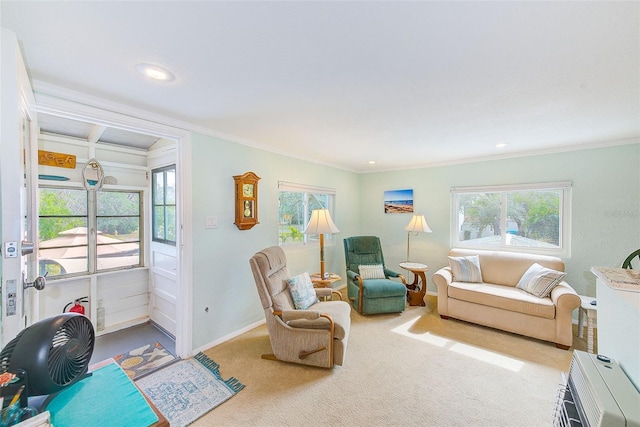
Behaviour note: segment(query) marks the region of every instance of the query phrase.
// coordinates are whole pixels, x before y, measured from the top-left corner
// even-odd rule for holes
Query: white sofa
[[[572,312],[581,305],[581,301],[575,290],[563,280],[553,289],[548,297],[540,298],[515,286],[532,264],[537,263],[544,267],[559,271],[564,271],[564,263],[560,258],[547,256],[508,252],[459,249],[451,249],[449,256],[457,257],[479,256],[482,278],[482,283],[454,282],[451,267],[445,267],[433,274],[433,281],[437,287],[438,299],[438,312],[442,319],[454,318],[555,343],[556,347],[568,350],[573,344]]]

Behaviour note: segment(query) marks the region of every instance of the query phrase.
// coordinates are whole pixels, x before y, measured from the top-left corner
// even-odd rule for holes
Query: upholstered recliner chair
[[[296,309],[292,291],[296,278],[290,276],[284,252],[280,247],[274,246],[256,253],[250,260],[250,264],[264,312],[274,355],[262,355],[263,358],[328,368],[343,364],[345,356],[350,328],[350,305],[344,301],[319,301],[319,298],[327,298],[336,295],[340,297],[340,293],[330,288],[306,289],[319,297],[306,309]],[[300,289],[296,286],[295,292]]]
[[[405,309],[407,292],[406,281],[403,275],[386,268],[379,238],[374,236],[356,236],[343,239],[346,261],[348,297],[352,305],[362,314],[390,313],[401,312]],[[390,277],[400,279],[401,282],[393,281]]]

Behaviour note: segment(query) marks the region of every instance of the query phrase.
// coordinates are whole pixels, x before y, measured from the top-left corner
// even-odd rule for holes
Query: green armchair
[[[379,238],[374,236],[356,236],[343,239],[346,260],[347,286],[348,299],[356,310],[362,314],[392,313],[405,311],[406,299],[407,292],[406,281],[403,275],[386,268]],[[360,271],[360,266],[371,266],[366,268]],[[389,279],[394,278],[401,280],[400,282]],[[366,274],[363,270],[369,270]]]

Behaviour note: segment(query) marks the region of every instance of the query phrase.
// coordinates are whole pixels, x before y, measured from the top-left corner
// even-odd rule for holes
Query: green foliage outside
[[[508,229],[506,232],[530,239],[555,245],[559,245],[560,203],[560,196],[558,191],[522,191],[504,193],[506,197],[507,221],[516,225],[515,229]],[[460,212],[464,215],[465,230],[463,230],[464,240],[469,240],[486,235],[486,230],[492,230],[492,234],[498,236],[502,235],[501,223],[502,211],[502,199],[503,193],[473,193],[459,195],[459,201]]]
[[[39,193],[39,241],[44,241],[59,237],[60,233],[77,227],[87,227],[88,203],[86,190],[49,188],[40,188]],[[106,235],[123,240],[138,240],[140,225],[140,192],[97,192],[97,220],[98,230]]]
[[[309,219],[313,209],[320,209],[328,206],[329,194],[314,194],[302,192],[295,192],[283,191],[279,193],[279,244],[285,244],[298,243],[303,242],[304,238],[303,231]]]
[[[39,194],[39,216],[56,216],[51,218],[40,218],[39,223],[39,241],[49,240],[59,236],[60,232],[77,227],[86,227],[86,191],[59,189],[40,189]]]

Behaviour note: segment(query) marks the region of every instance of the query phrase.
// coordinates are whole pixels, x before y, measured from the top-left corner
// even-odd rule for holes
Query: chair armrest
[[[403,274],[398,273],[392,270],[386,268],[385,267],[384,272],[388,279],[389,277],[398,278],[402,281],[402,283],[406,285],[406,280]]]
[[[279,316],[286,325],[294,329],[320,329],[333,331],[335,326],[333,319],[329,314],[321,312],[317,310],[289,310],[278,311],[274,311],[274,315]]]
[[[317,320],[321,315],[320,311],[314,310],[292,310],[288,309],[281,312],[275,312],[273,313],[280,316],[284,322],[288,322],[294,320],[302,319],[311,320]]]
[[[342,300],[342,295],[337,291],[331,288],[315,288],[316,295],[320,298],[321,297],[330,297],[332,300],[334,294],[337,295],[339,300]]]
[[[350,270],[347,270],[347,278],[354,282],[358,282],[360,276],[359,275],[359,274],[354,272]]]

